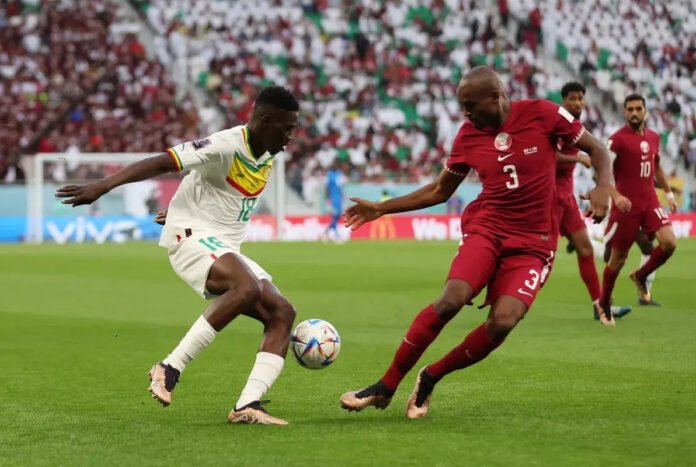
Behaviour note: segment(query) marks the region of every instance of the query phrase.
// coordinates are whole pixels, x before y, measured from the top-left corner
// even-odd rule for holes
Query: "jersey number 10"
[[[650,161],[641,161],[640,171],[640,175],[641,177],[646,178],[650,177],[651,168]]]

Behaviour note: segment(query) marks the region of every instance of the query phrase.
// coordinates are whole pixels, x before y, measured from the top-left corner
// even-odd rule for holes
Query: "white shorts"
[[[271,281],[272,277],[258,264],[240,253],[238,249],[229,246],[218,240],[219,236],[209,233],[197,233],[182,240],[168,251],[170,262],[175,272],[204,299],[208,300],[217,297],[205,288],[210,269],[215,261],[224,254],[231,253],[242,259],[256,277],[260,280],[265,279]]]

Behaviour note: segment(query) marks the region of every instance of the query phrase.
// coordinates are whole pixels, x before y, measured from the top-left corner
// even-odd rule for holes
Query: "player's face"
[[[278,110],[272,117],[268,116],[264,119],[262,128],[264,141],[266,141],[267,149],[271,154],[276,154],[282,151],[292,140],[293,136],[293,132],[297,126],[298,118],[298,113],[293,111]]]
[[[571,91],[563,98],[562,105],[570,114],[577,119],[579,119],[586,105],[584,97],[584,93],[580,91]]]
[[[624,115],[626,120],[633,129],[639,129],[642,125],[645,119],[646,115],[646,109],[641,99],[637,99],[626,102],[624,110]]]
[[[465,84],[459,87],[457,91],[458,100],[464,112],[465,117],[478,129],[489,127],[496,127],[500,125],[500,97],[498,92],[490,93],[483,95],[471,87]]]

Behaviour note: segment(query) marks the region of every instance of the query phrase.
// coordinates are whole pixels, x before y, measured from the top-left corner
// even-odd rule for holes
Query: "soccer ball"
[[[334,327],[326,321],[319,319],[310,319],[302,322],[295,328],[291,336],[291,347],[294,355],[299,364],[310,369],[321,369],[327,367],[336,359],[339,354],[341,345],[339,335]]]

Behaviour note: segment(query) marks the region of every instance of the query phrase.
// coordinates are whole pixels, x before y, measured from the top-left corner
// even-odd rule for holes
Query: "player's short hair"
[[[564,98],[568,96],[572,92],[581,92],[584,96],[586,93],[586,87],[581,83],[574,81],[565,84],[561,89],[561,97]]]
[[[282,109],[288,111],[299,111],[299,103],[292,93],[287,89],[281,86],[270,86],[263,89],[256,98],[254,107],[266,105]]]
[[[632,93],[632,94],[627,95],[624,100],[624,108],[625,108],[628,102],[638,100],[642,101],[643,107],[646,107],[646,101],[644,97],[640,94],[636,93]]]

